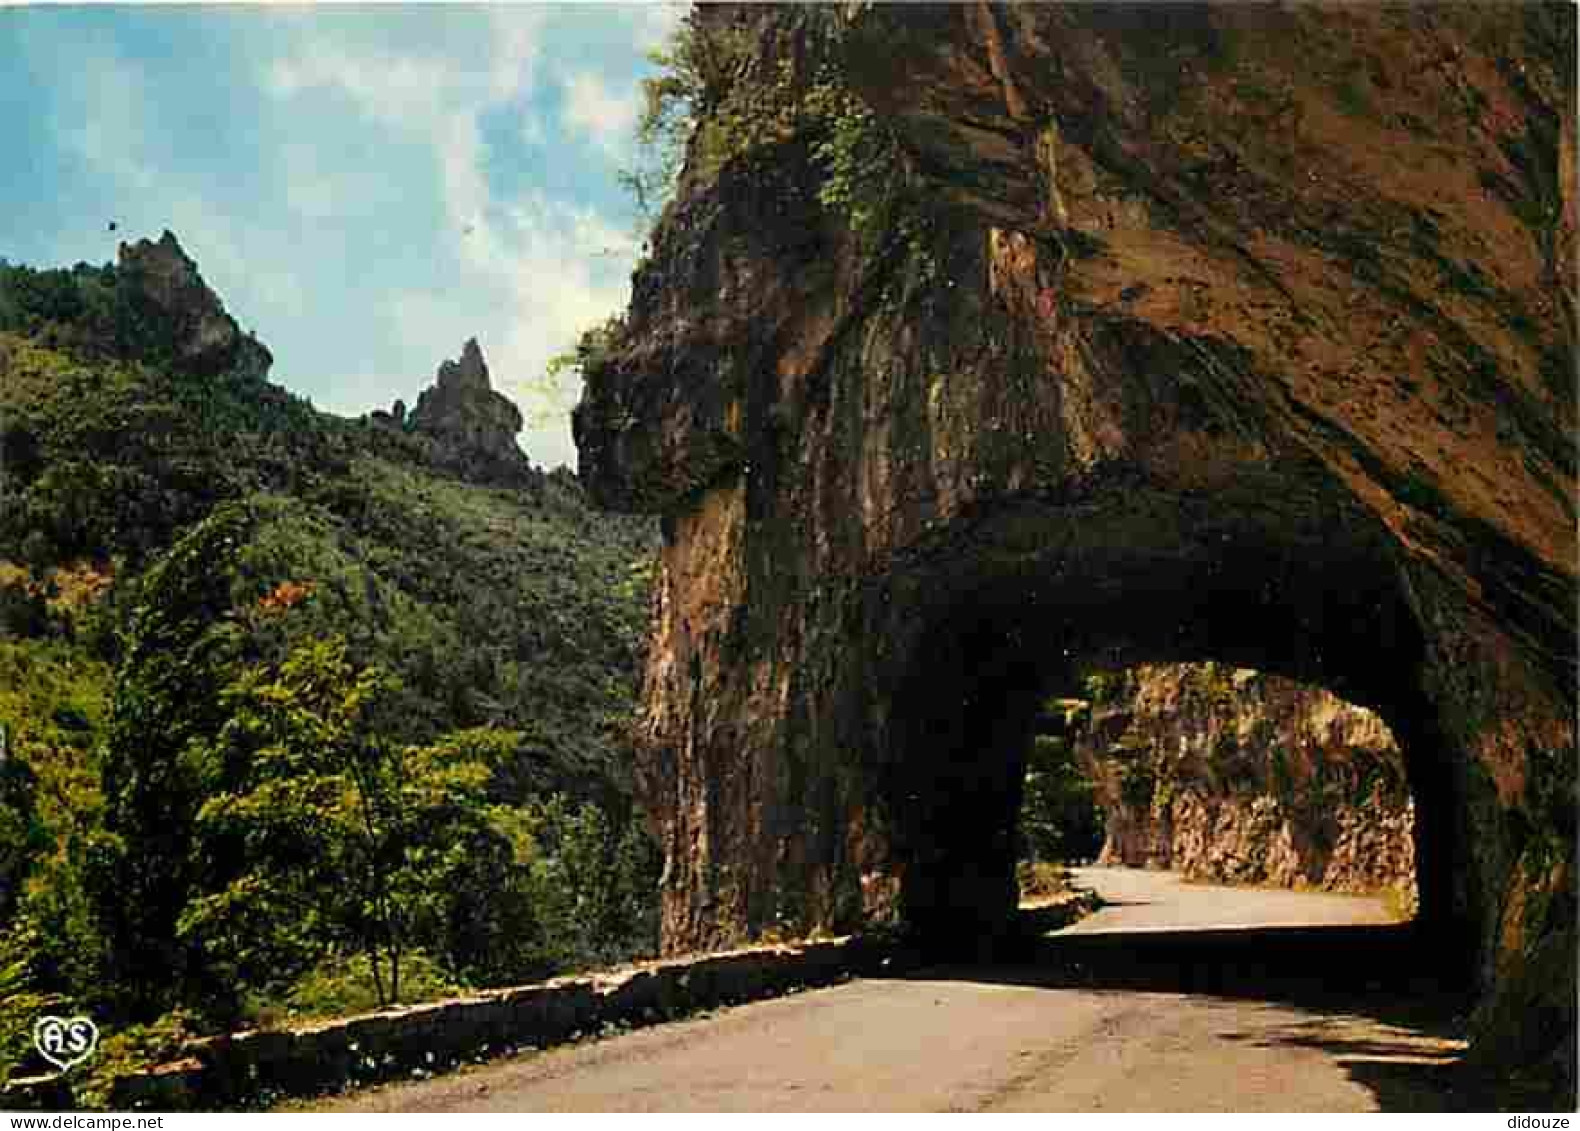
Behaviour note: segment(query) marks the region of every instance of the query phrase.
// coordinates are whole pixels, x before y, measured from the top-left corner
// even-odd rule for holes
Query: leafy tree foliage
[[[1038,734],[1034,739],[1027,765],[1020,821],[1023,860],[1062,862],[1095,856],[1102,845],[1103,826],[1093,787],[1076,760],[1071,743],[1061,736]]]
[[[748,61],[750,42],[744,30],[732,29],[705,30],[694,7],[681,20],[667,44],[649,53],[648,60],[660,70],[656,76],[642,80],[643,103],[637,126],[638,164],[621,174],[622,182],[632,194],[644,216],[654,219],[674,190],[681,173],[687,149],[698,123],[721,103]]]
[[[238,499],[261,487],[306,487],[335,465],[338,429],[321,423],[305,401],[255,383],[212,376],[201,378],[158,368],[141,357],[103,357],[42,346],[39,341],[0,331],[0,449],[5,452],[4,507],[0,509],[0,544],[18,546],[34,570],[66,559],[127,555],[137,564],[168,546],[179,530],[197,521],[219,501]]]
[[[655,844],[635,822],[621,829],[613,824],[604,810],[592,805],[572,806],[558,794],[537,805],[532,813],[539,853],[532,870],[532,889],[551,963],[560,968],[615,963],[652,950],[658,943],[656,891],[659,867]]]
[[[110,677],[107,667],[64,641],[25,639],[0,640],[0,723],[5,729],[5,757],[0,762],[0,921],[28,938],[30,976],[37,985],[61,988],[80,978],[85,982],[97,972],[100,939],[83,887],[82,863],[103,821],[97,736],[102,725]]]
[[[393,682],[377,668],[357,669],[348,658],[344,640],[330,639],[301,644],[279,665],[258,665],[243,672],[220,696],[228,717],[219,734],[197,754],[204,799],[196,817],[200,851],[212,860],[209,870],[234,869],[226,884],[189,902],[180,919],[179,933],[195,939],[235,982],[262,986],[291,980],[334,946],[365,952],[381,1005],[400,1000],[402,957],[421,935],[432,936],[462,875],[471,867],[470,842],[488,826],[483,804],[493,762],[514,745],[514,735],[487,730],[459,733],[431,746],[395,746],[372,730],[373,713]]]
[[[196,751],[225,725],[225,707],[220,692],[230,681],[241,655],[243,628],[231,603],[231,583],[237,554],[254,520],[245,507],[223,506],[183,537],[143,581],[112,698],[103,768],[108,853],[94,865],[91,884],[112,957],[107,976],[124,989],[126,1005],[135,1016],[151,1016],[179,1000],[219,993],[199,954],[176,933],[177,920],[202,881],[193,842],[194,820],[203,799],[194,761]]]
[[[643,108],[638,120],[638,162],[621,177],[645,216],[652,220],[689,175],[694,185],[712,182],[727,163],[759,154],[804,135],[820,175],[818,200],[857,234],[870,254],[891,242],[903,246],[929,278],[937,271],[928,247],[930,217],[912,189],[906,153],[898,135],[859,95],[847,78],[848,58],[855,50],[850,34],[865,12],[865,4],[794,9],[784,17],[800,25],[806,55],[767,64],[754,26],[731,18],[705,17],[694,6],[663,48],[649,55],[660,74],[643,82]]]
[[[39,989],[35,965],[39,949],[36,927],[26,919],[9,920],[7,928],[0,936],[0,1088],[5,1085],[17,1065],[23,1063],[31,1050],[35,1020],[55,1006],[59,998]]]
[[[0,762],[0,918],[9,920],[15,910],[23,880],[41,846],[42,834],[36,815],[34,775],[26,763],[8,758]]]

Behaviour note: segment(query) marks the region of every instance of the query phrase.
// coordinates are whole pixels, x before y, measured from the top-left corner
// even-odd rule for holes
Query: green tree
[[[366,954],[381,1004],[400,999],[402,959],[419,941],[438,937],[453,895],[471,866],[470,840],[487,827],[486,788],[494,765],[514,746],[513,735],[484,729],[450,735],[429,746],[396,746],[375,730],[376,710],[395,682],[378,668],[358,668],[349,660],[344,639],[300,642],[283,662],[247,668],[221,695],[228,721],[199,754],[206,797],[197,815],[199,849],[215,873],[228,860],[235,868],[227,883],[192,900],[181,916],[179,930],[240,984],[266,986],[297,976],[332,947],[351,947]]]
[[[139,1019],[155,1016],[179,1001],[225,996],[194,950],[176,929],[181,912],[201,884],[192,830],[203,795],[193,765],[193,750],[222,729],[225,709],[219,692],[234,676],[246,633],[232,605],[231,586],[237,553],[253,522],[247,507],[227,503],[182,537],[142,581],[115,677],[103,766],[107,842],[89,866],[88,884],[109,949],[107,976],[121,993],[123,1011]]]
[[[648,56],[660,73],[643,81],[643,105],[637,127],[637,163],[620,177],[646,219],[654,220],[685,177],[710,181],[730,162],[804,136],[821,174],[817,195],[823,206],[846,223],[871,253],[890,245],[902,248],[930,279],[938,269],[930,250],[932,225],[925,199],[914,190],[901,138],[848,82],[846,36],[860,22],[866,7],[858,5],[828,11],[813,5],[794,13],[804,32],[804,51],[770,66],[760,57],[761,43],[749,24],[716,17],[704,23],[695,8],[677,27],[666,46]]]
[[[36,811],[35,796],[35,777],[30,768],[3,748],[12,741],[9,734],[0,737],[0,920],[10,920],[21,892],[22,880],[29,870],[35,857],[43,846],[43,830]],[[0,727],[5,727],[5,720],[0,719]]]
[[[1094,856],[1102,843],[1102,821],[1091,784],[1077,762],[1070,742],[1062,736],[1036,735],[1028,759],[1021,814],[1022,858],[1052,863]]]
[[[719,97],[744,56],[747,42],[743,35],[724,32],[705,33],[699,26],[695,8],[684,16],[664,46],[649,52],[648,59],[660,72],[642,81],[642,107],[637,124],[637,159],[634,165],[620,174],[620,182],[631,192],[641,214],[651,223],[674,192],[696,123]]]
[[[651,952],[657,945],[657,906],[658,860],[656,847],[636,820],[617,824],[604,809],[592,804],[575,805],[555,794],[531,808],[537,854],[533,864],[533,896],[554,966],[561,969],[613,963]]]

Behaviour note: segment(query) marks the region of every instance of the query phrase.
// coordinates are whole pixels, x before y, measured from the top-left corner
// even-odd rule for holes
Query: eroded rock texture
[[[146,324],[136,329],[150,339],[171,345],[175,363],[185,370],[205,375],[232,373],[242,379],[262,381],[272,364],[272,355],[256,338],[243,332],[199,274],[196,263],[184,252],[176,236],[167,229],[158,242],[145,239],[118,246],[118,267],[132,307]]]
[[[584,477],[605,505],[662,512],[666,539],[642,722],[644,788],[667,847],[664,936],[671,951],[750,936],[778,920],[840,926],[896,915],[935,938],[990,933],[1013,906],[1013,826],[1031,720],[1067,656],[1110,663],[1217,660],[1319,684],[1382,715],[1402,748],[1415,801],[1422,922],[1496,990],[1481,1046],[1537,1060],[1574,1035],[1575,150],[1573,8],[1540,6],[1164,6],[706,8],[703,29],[740,25],[757,54],[734,78],[806,74],[824,54],[897,132],[926,246],[863,242],[816,195],[823,173],[806,130],[759,145],[706,178],[694,163],[638,274],[624,330],[590,372],[576,422]]]
[[[507,397],[493,389],[482,351],[475,339],[468,339],[458,360],[446,360],[439,365],[434,384],[423,391],[408,417],[401,401],[396,402],[391,421],[434,440],[433,462],[473,481],[504,484],[528,482],[535,477],[530,462],[515,441],[524,421],[519,408]]]
[[[1098,693],[1074,746],[1106,819],[1101,863],[1176,869],[1192,880],[1269,884],[1351,892],[1394,891],[1399,911],[1412,911],[1415,903],[1413,811],[1402,755],[1379,715],[1344,703],[1327,692],[1256,672],[1214,664],[1150,665],[1094,678],[1088,688]]]

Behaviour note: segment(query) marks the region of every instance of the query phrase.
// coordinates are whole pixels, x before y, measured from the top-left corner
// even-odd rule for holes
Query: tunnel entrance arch
[[[1084,864],[1171,870],[1189,883],[1244,885],[1379,897],[1397,920],[1412,920],[1417,906],[1413,806],[1399,749],[1384,721],[1374,713],[1315,687],[1251,669],[1213,663],[1146,665],[1120,669],[1081,663],[1078,681],[1044,702],[1028,758],[1019,824],[1021,906],[1058,885],[1064,869]]]
[[[891,826],[903,920],[916,935],[941,948],[972,952],[1004,934],[1014,914],[1016,837],[1025,759],[1045,698],[1072,683],[1077,660],[1099,659],[1108,667],[1215,660],[1315,685],[1381,716],[1400,746],[1416,808],[1417,921],[1467,964],[1473,958],[1477,917],[1464,876],[1469,872],[1452,760],[1422,682],[1424,643],[1408,584],[1379,522],[1338,493],[1316,492],[1310,483],[1267,474],[1212,492],[1184,493],[1122,483],[1077,499],[1022,499],[967,518],[895,570],[883,599],[918,619],[913,656],[896,689],[878,793]]]

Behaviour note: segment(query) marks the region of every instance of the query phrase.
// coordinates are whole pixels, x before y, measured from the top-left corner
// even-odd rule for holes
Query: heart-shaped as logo
[[[44,1016],[37,1019],[34,1026],[34,1040],[36,1048],[43,1057],[63,1071],[87,1059],[95,1051],[98,1039],[98,1030],[93,1021],[86,1016],[70,1017]]]

